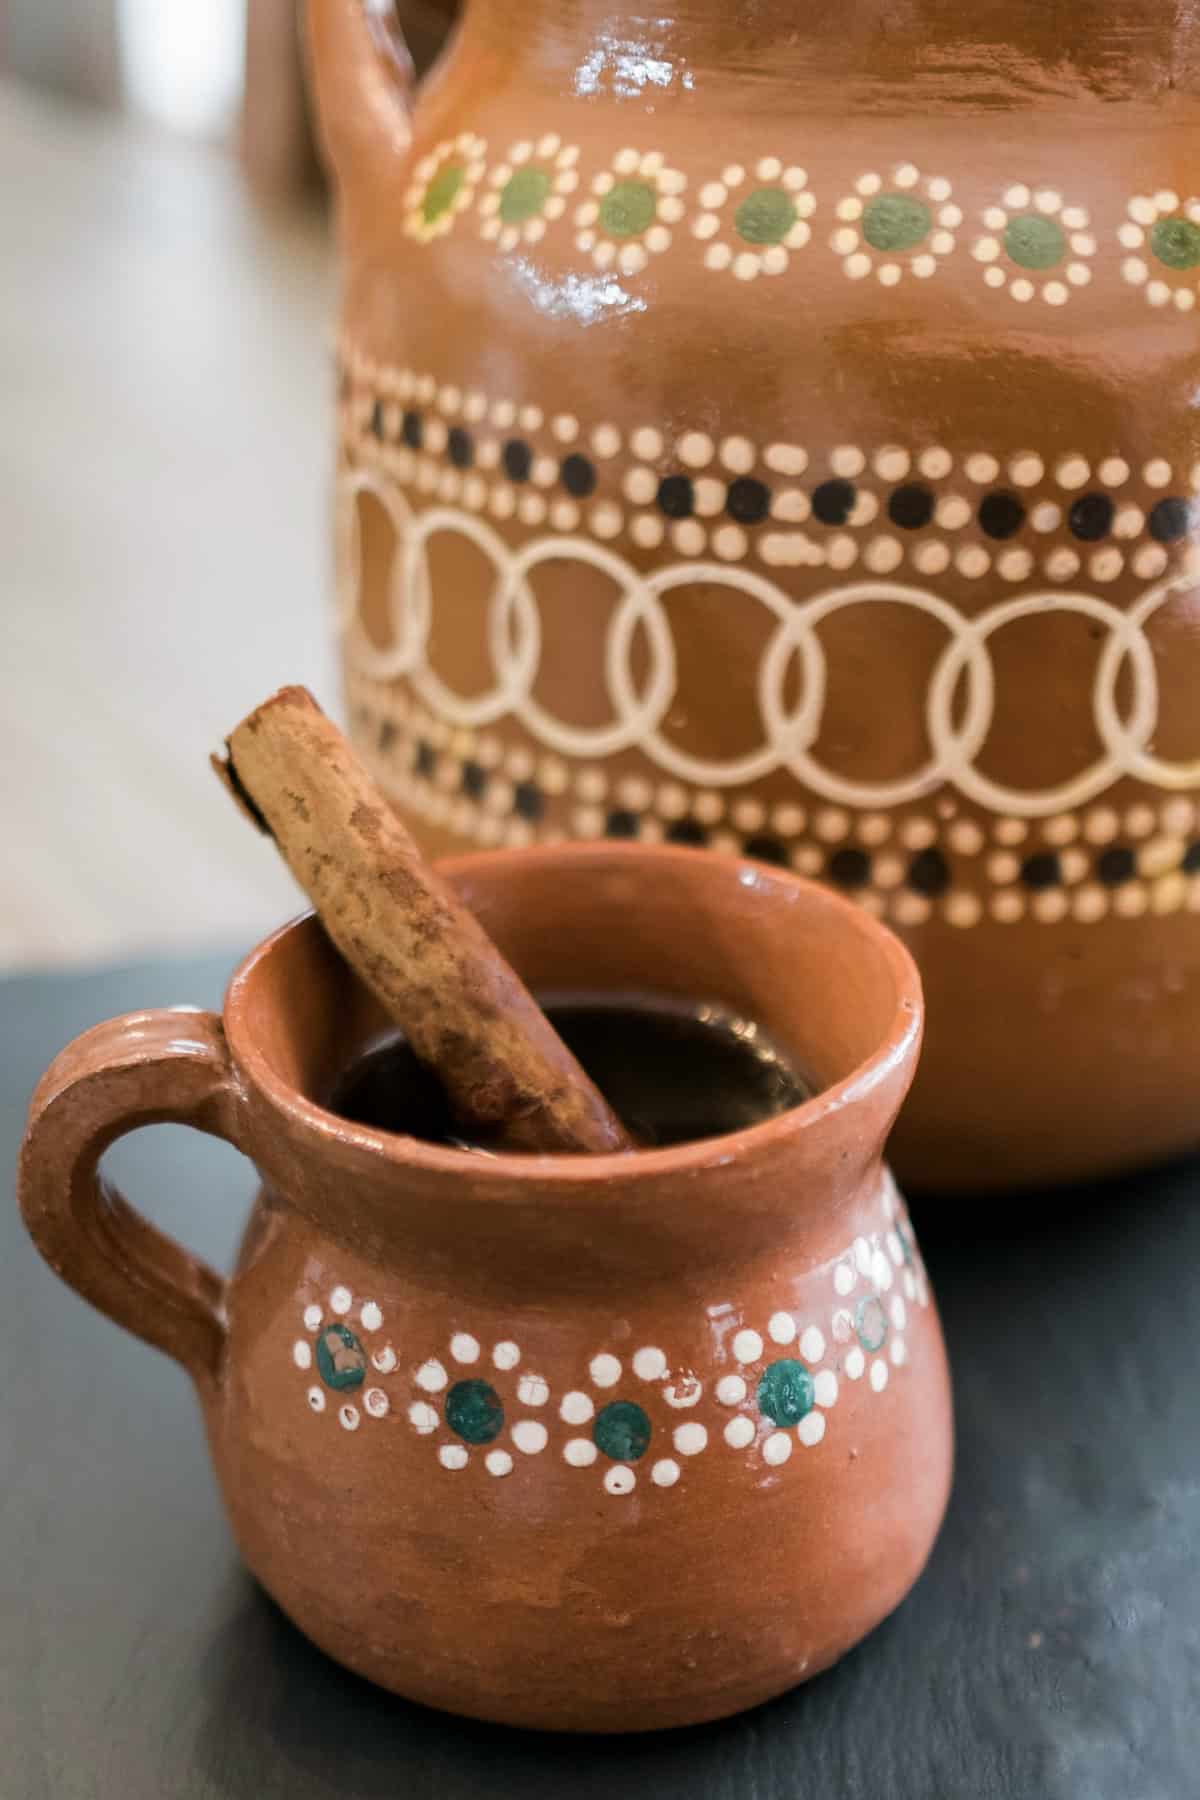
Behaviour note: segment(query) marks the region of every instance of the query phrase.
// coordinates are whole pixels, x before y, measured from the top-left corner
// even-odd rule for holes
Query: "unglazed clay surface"
[[[1200,185],[1193,25],[1160,0],[1109,0],[1068,45],[1042,9],[1015,4],[993,17],[927,3],[903,27],[864,1],[834,16],[769,1],[753,14],[700,0],[650,19],[631,8],[540,0],[517,15],[477,0],[412,111],[394,55],[351,0],[317,0],[312,15],[317,84],[341,195],[346,282],[339,353],[338,586],[350,715],[361,748],[432,848],[608,836],[739,851],[827,879],[910,937],[931,994],[929,1051],[897,1142],[905,1176],[943,1187],[1065,1176],[1183,1147],[1197,1135],[1186,1070],[1200,1054],[1200,756],[1195,734],[1200,449],[1190,397],[1200,286]],[[1143,1068],[1095,1119],[1092,1098],[1134,1043]]]
[[[461,860],[447,872],[534,989],[706,996],[758,1020],[824,1083],[814,1099],[738,1134],[624,1156],[478,1156],[348,1123],[314,1101],[378,1033],[382,1017],[310,918],[284,929],[252,955],[231,984],[224,1015],[142,1014],[99,1028],[62,1053],[36,1093],[22,1162],[22,1210],[46,1260],[111,1316],[180,1359],[196,1379],[224,1499],[245,1561],[298,1626],[333,1655],[386,1687],[436,1706],[517,1724],[576,1729],[646,1729],[717,1717],[766,1698],[830,1665],[899,1603],[923,1567],[946,1505],[951,1463],[950,1393],[938,1319],[904,1204],[880,1156],[913,1073],[921,1032],[920,984],[903,948],[850,902],[783,873],[678,849],[571,845]],[[94,1174],[98,1153],[122,1129],[167,1116],[225,1135],[255,1160],[265,1182],[229,1284],[151,1230]]]

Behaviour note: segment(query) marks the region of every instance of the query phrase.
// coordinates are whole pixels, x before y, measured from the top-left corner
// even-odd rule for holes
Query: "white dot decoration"
[[[618,151],[609,168],[593,177],[590,197],[575,210],[576,248],[590,254],[597,268],[634,276],[646,267],[651,255],[665,251],[673,241],[673,228],[684,218],[685,208],[680,196],[687,186],[683,172],[666,166],[660,152]]]
[[[855,1285],[856,1277],[854,1269],[848,1261],[838,1262],[834,1272],[834,1283],[837,1293],[844,1295],[849,1293]]]
[[[880,1393],[886,1385],[888,1380],[888,1364],[881,1358],[877,1358],[871,1363],[870,1376],[870,1384],[873,1390]]]
[[[448,1380],[447,1373],[442,1363],[435,1359],[429,1359],[418,1370],[415,1377],[417,1385],[427,1392],[439,1392],[446,1387]]]
[[[738,1414],[725,1425],[723,1433],[726,1444],[735,1449],[744,1449],[752,1443],[756,1435],[754,1423],[747,1415]]]
[[[391,1345],[387,1345],[372,1353],[371,1361],[374,1368],[381,1374],[387,1374],[393,1372],[397,1366],[398,1358],[395,1350]]]
[[[516,1422],[512,1429],[512,1439],[518,1450],[527,1455],[537,1454],[544,1450],[548,1441],[548,1432],[545,1424],[535,1420],[524,1419]]]
[[[662,1487],[670,1487],[676,1484],[680,1477],[680,1465],[671,1458],[663,1458],[654,1463],[651,1470],[651,1479],[655,1485]]]
[[[632,1361],[634,1373],[644,1381],[661,1380],[667,1371],[667,1359],[662,1350],[656,1347],[646,1346],[635,1352]]]
[[[426,1402],[416,1401],[409,1406],[408,1413],[409,1420],[415,1430],[421,1435],[428,1435],[436,1430],[439,1422],[439,1416],[436,1410]]]
[[[358,1430],[361,1421],[361,1416],[357,1407],[347,1402],[340,1407],[338,1416],[339,1422],[346,1431],[351,1432]]]
[[[594,1404],[590,1397],[582,1391],[574,1390],[564,1395],[559,1407],[560,1417],[569,1424],[580,1425],[590,1420],[594,1414]]]
[[[507,1371],[516,1367],[520,1360],[520,1350],[518,1345],[509,1339],[496,1344],[493,1349],[492,1358],[495,1367],[500,1370]]]
[[[321,1326],[323,1314],[320,1305],[310,1304],[305,1308],[303,1316],[304,1325],[310,1331],[316,1331]]]
[[[595,1385],[601,1388],[613,1387],[619,1380],[621,1375],[621,1362],[610,1353],[601,1353],[592,1359],[589,1366],[591,1377]]]
[[[824,1356],[826,1347],[824,1336],[819,1327],[810,1324],[801,1335],[799,1347],[802,1358],[809,1363],[819,1362]]]
[[[596,1461],[598,1454],[597,1446],[589,1438],[573,1438],[568,1441],[563,1450],[564,1460],[573,1467],[588,1467]]]
[[[826,1419],[823,1412],[815,1410],[806,1415],[796,1427],[796,1436],[801,1443],[808,1447],[813,1447],[822,1441],[826,1430]]]
[[[768,1334],[774,1342],[783,1345],[789,1344],[795,1339],[797,1327],[794,1319],[791,1314],[783,1311],[778,1311],[771,1316],[768,1325]]]
[[[786,1431],[775,1431],[768,1435],[763,1444],[762,1451],[764,1461],[771,1466],[780,1466],[788,1460],[792,1453],[792,1440]]]
[[[690,1456],[698,1454],[706,1447],[708,1436],[706,1427],[699,1423],[690,1421],[676,1427],[673,1434],[674,1447],[681,1455]]]
[[[636,1484],[636,1476],[634,1471],[626,1465],[618,1464],[608,1470],[605,1475],[603,1484],[606,1492],[614,1496],[625,1496],[632,1492]]]
[[[360,1319],[364,1329],[373,1332],[381,1328],[383,1321],[382,1311],[375,1301],[366,1301],[360,1309]]]
[[[387,1394],[380,1387],[370,1387],[364,1394],[364,1408],[372,1418],[382,1418],[389,1412],[390,1403]]]
[[[312,1366],[312,1350],[310,1344],[305,1340],[299,1339],[294,1342],[292,1352],[294,1364],[298,1369],[306,1370]]]
[[[464,1446],[456,1444],[447,1444],[439,1447],[438,1454],[438,1460],[443,1467],[450,1471],[460,1470],[466,1467],[469,1461],[469,1454]]]
[[[832,1407],[836,1402],[838,1395],[838,1384],[836,1375],[831,1369],[823,1369],[818,1371],[814,1378],[814,1396],[817,1406],[824,1408]]]
[[[549,1384],[542,1376],[532,1373],[523,1373],[519,1378],[517,1388],[518,1399],[525,1406],[540,1407],[548,1401],[550,1392]]]
[[[314,1385],[307,1390],[307,1400],[310,1407],[316,1414],[325,1411],[326,1402],[323,1390],[319,1387]]]
[[[762,1355],[763,1341],[759,1333],[751,1329],[742,1329],[735,1335],[732,1345],[733,1355],[738,1362],[744,1364],[756,1362]]]
[[[738,1404],[745,1399],[747,1391],[747,1383],[741,1375],[726,1375],[717,1382],[715,1390],[716,1398],[720,1404],[729,1406]]]
[[[480,1353],[480,1345],[478,1339],[467,1333],[457,1333],[452,1337],[450,1347],[451,1355],[455,1361],[465,1364],[472,1364],[478,1360]]]
[[[1176,191],[1163,189],[1152,196],[1136,195],[1127,202],[1127,221],[1117,233],[1123,247],[1136,253],[1121,260],[1122,280],[1141,291],[1147,302],[1156,309],[1171,306],[1182,313],[1194,310],[1200,290],[1200,198],[1193,196],[1184,200]]]
[[[865,1358],[862,1349],[856,1345],[847,1352],[843,1365],[843,1370],[848,1379],[855,1380],[860,1379],[865,1369]]]
[[[352,1295],[349,1289],[343,1286],[335,1286],[330,1295],[330,1308],[335,1314],[344,1315],[348,1313],[352,1304]]]
[[[485,1463],[488,1473],[496,1477],[507,1476],[513,1469],[513,1458],[507,1451],[500,1449],[493,1449],[485,1456]]]

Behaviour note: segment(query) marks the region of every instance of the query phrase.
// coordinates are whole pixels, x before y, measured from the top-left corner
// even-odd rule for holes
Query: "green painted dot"
[[[882,1303],[878,1297],[872,1295],[861,1300],[857,1308],[856,1329],[860,1343],[865,1350],[875,1351],[882,1347],[887,1335],[887,1320]]]
[[[778,1426],[797,1425],[812,1409],[814,1402],[814,1385],[812,1377],[805,1365],[796,1359],[778,1359],[769,1365],[760,1379],[757,1390],[757,1402],[761,1411]]]
[[[1021,214],[1011,219],[1005,228],[1004,243],[1008,257],[1020,267],[1032,270],[1043,270],[1055,266],[1066,254],[1066,237],[1060,225],[1053,220],[1034,214]]]
[[[875,249],[886,252],[910,249],[918,245],[929,232],[932,222],[929,208],[922,202],[905,194],[887,193],[872,198],[865,207],[862,220],[862,232],[867,242]]]
[[[486,1382],[476,1379],[458,1381],[449,1389],[445,1404],[445,1422],[454,1433],[470,1444],[487,1444],[496,1438],[504,1424],[503,1406],[495,1390]]]
[[[426,223],[432,223],[450,209],[462,185],[465,173],[464,166],[457,164],[445,164],[433,177],[425,189],[421,205],[422,214]]]
[[[783,240],[796,222],[797,212],[794,202],[784,189],[766,187],[753,190],[737,208],[734,220],[735,230],[743,240],[756,244],[776,244]]]
[[[516,171],[505,184],[500,195],[499,216],[503,222],[512,224],[524,222],[540,213],[550,192],[551,178],[547,170],[534,166],[527,166]]]
[[[605,1406],[596,1417],[593,1428],[593,1440],[602,1452],[615,1461],[630,1462],[638,1460],[648,1447],[651,1435],[651,1427],[647,1415],[638,1404],[628,1401],[618,1400]]]
[[[1157,221],[1150,232],[1150,248],[1160,262],[1173,269],[1188,270],[1200,264],[1200,224],[1184,218],[1168,218]]]
[[[653,221],[656,211],[656,197],[654,188],[646,182],[633,180],[617,182],[604,197],[600,205],[599,218],[601,226],[610,236],[620,238],[635,236],[645,231]]]
[[[366,1356],[358,1339],[345,1325],[335,1322],[322,1327],[316,1339],[315,1351],[318,1371],[325,1385],[336,1391],[344,1391],[356,1388],[363,1382],[366,1368]]]

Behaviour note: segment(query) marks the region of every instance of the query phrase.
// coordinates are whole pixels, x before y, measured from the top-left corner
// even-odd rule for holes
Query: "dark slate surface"
[[[9,1205],[0,1216],[4,1364],[0,1408],[0,1788],[4,1800],[434,1800],[519,1794],[526,1800],[652,1795],[658,1800],[882,1800],[1191,1800],[1200,1786],[1200,1169],[1192,1165],[1021,1207],[915,1208],[944,1315],[955,1377],[960,1461],[951,1512],[927,1574],[901,1611],[833,1672],[770,1706],[717,1727],[627,1740],[539,1738],[443,1718],[391,1698],[342,1672],[305,1643],[241,1571],[221,1515],[190,1390],[180,1371],[91,1312],[42,1269]],[[0,1129],[10,1167],[29,1090],[42,1065],[74,1031],[135,1005],[217,1001],[226,968],[209,960],[0,984]],[[122,1182],[154,1218],[217,1261],[228,1261],[253,1179],[234,1153],[191,1134],[159,1128],[119,1145],[111,1159]]]

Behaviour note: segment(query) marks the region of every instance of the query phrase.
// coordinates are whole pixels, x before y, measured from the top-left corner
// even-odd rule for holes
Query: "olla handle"
[[[391,175],[394,161],[406,153],[411,139],[410,112],[414,71],[391,0],[307,0],[307,37],[310,72],[325,150],[340,179],[344,199],[353,199],[356,186],[376,173]]]
[[[72,1042],[50,1065],[33,1095],[19,1163],[18,1196],[23,1218],[41,1255],[64,1280],[111,1319],[178,1360],[202,1387],[218,1380],[225,1344],[224,1281],[210,1266],[149,1224],[99,1172],[100,1156],[113,1141],[137,1127],[164,1122],[185,1124],[239,1145],[239,1092],[219,1016],[198,1010],[172,1009],[129,1014],[93,1028]]]

